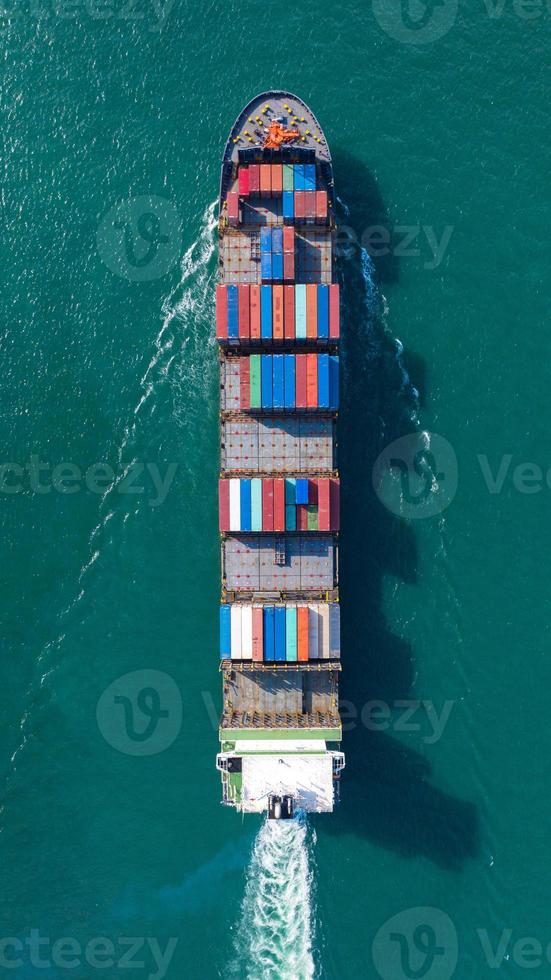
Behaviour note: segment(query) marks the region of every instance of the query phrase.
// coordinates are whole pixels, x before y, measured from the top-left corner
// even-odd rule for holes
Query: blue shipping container
[[[263,630],[264,652],[264,661],[273,661],[275,658],[275,608],[272,606],[264,606],[263,615]]]
[[[314,191],[316,190],[316,169],[315,164],[308,164],[304,166],[305,174],[305,190]]]
[[[228,338],[238,338],[238,289],[236,285],[229,285],[227,288],[228,312]]]
[[[252,531],[251,520],[251,479],[240,479],[240,527],[241,531]]]
[[[284,219],[294,219],[294,191],[283,191],[283,215]]]
[[[272,253],[279,253],[283,252],[283,227],[274,227],[272,231]]]
[[[295,368],[296,362],[295,355],[291,354],[284,354],[284,407],[287,409],[295,408],[295,393],[296,381]]]
[[[339,360],[337,355],[330,355],[329,358],[330,362],[329,369],[330,378],[329,379],[330,403],[330,408],[337,409],[339,405]]]
[[[317,292],[317,334],[318,338],[329,338],[329,287],[326,285],[318,285]]]
[[[330,402],[330,379],[329,354],[320,354],[318,357],[318,407],[328,409],[331,407]]]
[[[275,281],[283,281],[283,253],[271,253],[272,265],[272,273],[271,278]]]
[[[272,280],[272,252],[261,252],[261,280]]]
[[[262,227],[260,230],[260,246],[261,252],[272,252],[272,231],[271,227]]]
[[[261,355],[261,388],[262,408],[267,408],[271,409],[273,405],[273,380],[272,376],[273,368],[271,355]]]
[[[284,355],[278,354],[273,356],[273,409],[284,409]]]
[[[305,168],[303,164],[294,164],[294,187],[295,191],[303,191],[306,189],[305,184]]]
[[[275,607],[275,661],[284,662],[286,658],[286,622],[285,607]]]
[[[296,479],[296,504],[308,504],[308,479]]]
[[[268,285],[263,285],[261,288],[261,337],[264,339],[268,339],[272,338],[272,287]]]
[[[231,656],[231,605],[220,605],[220,659],[229,659]]]

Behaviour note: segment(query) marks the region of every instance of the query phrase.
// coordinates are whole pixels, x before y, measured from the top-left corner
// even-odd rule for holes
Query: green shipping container
[[[318,530],[318,508],[317,504],[307,504],[308,530],[311,531]]]
[[[292,662],[297,662],[297,612],[296,607],[286,607],[286,660]]]
[[[296,480],[291,478],[285,479],[285,530],[296,530]]]
[[[307,334],[306,329],[306,284],[298,284],[295,288],[295,335],[297,339],[306,339]]]
[[[258,478],[253,478],[251,481],[251,531],[262,531],[262,480]]]
[[[283,191],[294,191],[293,166],[289,164],[283,164]]]
[[[254,353],[250,358],[250,408],[261,408],[261,364],[260,355]]]

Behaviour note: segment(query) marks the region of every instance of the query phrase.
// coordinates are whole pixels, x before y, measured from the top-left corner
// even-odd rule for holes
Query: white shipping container
[[[242,607],[236,603],[231,606],[231,659],[242,659]]]
[[[231,478],[230,483],[230,531],[241,531],[240,512],[240,480],[236,478]]]
[[[308,615],[309,659],[319,659],[319,621],[318,604],[308,606]]]
[[[242,649],[242,659],[247,660],[252,660],[253,645],[252,624],[252,606],[248,605],[244,605],[242,608],[242,622],[241,627]]]
[[[323,659],[330,659],[329,630],[329,605],[325,603],[319,605],[319,657]]]

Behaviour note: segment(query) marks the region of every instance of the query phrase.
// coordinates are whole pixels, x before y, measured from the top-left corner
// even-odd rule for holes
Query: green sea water
[[[2,16],[2,262],[1,437],[2,801],[0,815],[1,919],[2,976],[142,978],[166,975],[171,978],[469,978],[549,976],[550,796],[550,593],[548,584],[551,436],[546,414],[549,389],[547,234],[551,219],[545,63],[551,20],[547,5],[471,0],[465,4],[270,2],[95,4],[13,0]],[[343,236],[343,397],[339,438],[343,492],[341,578],[346,769],[335,814],[276,828],[221,807],[217,772],[219,539],[217,531],[218,369],[212,317],[216,262],[215,205],[222,148],[232,122],[247,99],[274,86],[294,91],[312,106],[331,143]],[[387,453],[394,483],[374,492],[373,467],[386,446],[403,437],[424,450],[416,472],[403,470],[400,445]],[[427,482],[436,511],[426,517],[414,494]],[[141,713],[125,698],[145,690]]]

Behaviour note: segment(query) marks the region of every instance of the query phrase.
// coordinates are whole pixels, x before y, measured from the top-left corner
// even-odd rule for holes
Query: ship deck
[[[222,540],[222,570],[225,589],[233,592],[283,594],[287,596],[333,592],[337,583],[337,571],[335,541],[332,534],[318,533],[314,536],[298,533],[292,535],[288,533],[279,535],[269,534],[230,534]],[[284,561],[275,561],[284,552]]]
[[[222,471],[229,475],[262,476],[297,475],[301,474],[316,475],[332,474],[336,471],[335,448],[335,423],[333,418],[306,418],[294,415],[283,418],[265,417],[221,418],[221,453]]]

